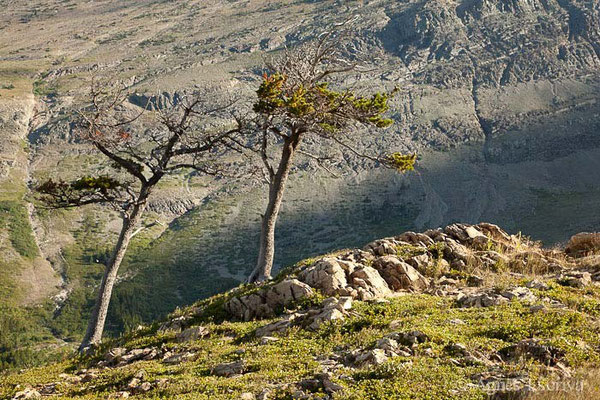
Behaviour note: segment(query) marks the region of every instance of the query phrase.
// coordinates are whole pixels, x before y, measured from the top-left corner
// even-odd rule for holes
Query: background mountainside
[[[42,1],[0,1],[0,124],[3,137],[0,146],[0,292],[2,306],[38,305],[25,311],[3,312],[1,317],[14,332],[34,332],[32,339],[77,339],[116,227],[115,216],[100,208],[53,212],[31,207],[26,193],[29,180],[53,176],[72,177],[85,171],[98,172],[95,156],[72,136],[69,115],[79,102],[92,72],[129,80],[138,94],[130,100],[139,105],[149,99],[160,105],[194,87],[201,88],[211,81],[251,99],[264,56],[300,41],[336,20],[359,14],[356,48],[370,55],[375,69],[359,77],[350,75],[345,83],[366,89],[402,88],[392,107],[396,125],[384,132],[352,132],[362,151],[417,151],[421,156],[418,174],[399,176],[352,158],[331,166],[343,176],[337,179],[319,170],[310,160],[302,160],[292,180],[279,224],[277,266],[336,248],[356,246],[406,229],[435,227],[457,220],[472,222],[490,220],[548,243],[562,242],[577,231],[599,230],[600,212],[597,203],[600,187],[600,104],[600,5],[598,1],[542,0],[390,1],[95,1]],[[167,181],[153,200],[145,225],[150,227],[136,237],[111,307],[110,327],[116,331],[234,285],[247,274],[254,260],[264,188],[251,185],[227,186],[218,181],[182,174]],[[33,312],[40,323],[33,328],[26,322]],[[6,334],[0,346],[14,344],[14,337]]]

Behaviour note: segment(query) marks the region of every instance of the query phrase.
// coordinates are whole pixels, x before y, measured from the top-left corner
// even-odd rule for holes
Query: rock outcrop
[[[237,319],[247,320],[273,317],[281,309],[318,292],[326,296],[335,296],[365,301],[393,296],[400,292],[421,292],[429,289],[433,283],[430,276],[432,271],[449,269],[464,270],[469,264],[491,269],[510,261],[498,252],[513,251],[520,245],[520,239],[511,236],[495,225],[483,223],[476,225],[454,224],[442,229],[429,230],[423,233],[407,232],[395,237],[386,238],[369,243],[361,250],[357,249],[323,257],[312,264],[297,269],[282,281],[259,288],[248,294],[233,297],[225,305],[225,309]],[[535,298],[526,287],[502,293],[472,293],[459,298],[459,303],[465,306],[484,306],[495,305],[514,298],[531,300]],[[262,334],[267,334],[289,325],[299,315],[288,315],[286,320],[279,321]],[[479,286],[483,279],[474,275],[469,277],[469,286]],[[536,257],[548,263],[555,262],[542,252],[537,252]],[[331,320],[343,317],[331,309],[327,318]]]

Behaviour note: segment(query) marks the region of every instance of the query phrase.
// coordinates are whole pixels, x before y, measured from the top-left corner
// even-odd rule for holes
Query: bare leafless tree
[[[80,110],[74,122],[76,133],[81,140],[88,143],[110,163],[112,173],[101,176],[85,176],[71,182],[47,180],[36,187],[36,192],[49,207],[58,208],[78,207],[89,204],[107,204],[119,211],[122,219],[122,226],[111,257],[106,266],[88,326],[80,347],[80,352],[88,349],[101,341],[113,287],[120,267],[131,239],[137,231],[149,199],[157,185],[164,177],[185,169],[191,169],[203,174],[226,175],[232,166],[232,161],[225,161],[225,156],[231,149],[223,143],[239,133],[240,129],[239,121],[229,119],[228,123],[210,123],[215,119],[223,121],[225,111],[231,106],[230,102],[214,107],[215,97],[209,94],[184,96],[178,103],[159,110],[149,106],[142,110],[127,102],[129,94],[122,84],[101,84],[96,81],[91,86],[87,106]]]

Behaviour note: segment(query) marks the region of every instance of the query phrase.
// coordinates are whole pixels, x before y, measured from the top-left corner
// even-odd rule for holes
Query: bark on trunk
[[[142,189],[137,203],[132,209],[128,218],[124,218],[122,228],[112,256],[106,267],[97,296],[96,302],[93,309],[84,338],[79,348],[80,352],[84,352],[91,347],[100,343],[104,328],[112,292],[117,276],[118,270],[125,255],[129,244],[137,225],[140,221],[145,208],[148,195],[148,189]]]
[[[261,282],[270,278],[273,265],[275,250],[275,227],[281,205],[286,184],[293,161],[294,154],[300,142],[301,134],[297,133],[284,141],[284,146],[282,152],[282,156],[277,171],[269,184],[269,191],[268,204],[265,213],[262,218],[259,254],[256,267],[248,279],[249,282]]]

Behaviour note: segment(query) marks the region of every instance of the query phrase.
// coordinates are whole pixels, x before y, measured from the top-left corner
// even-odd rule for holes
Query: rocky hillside
[[[116,232],[115,215],[101,208],[52,213],[32,206],[26,190],[31,180],[103,171],[96,157],[73,137],[70,121],[92,73],[123,79],[131,84],[131,103],[138,106],[148,100],[160,106],[189,90],[211,83],[236,91],[241,99],[252,99],[264,56],[273,55],[338,20],[357,15],[355,49],[369,55],[374,68],[361,76],[348,76],[345,83],[368,89],[402,88],[393,105],[394,128],[371,135],[351,133],[363,151],[419,151],[419,174],[398,176],[351,157],[331,164],[339,179],[319,170],[311,159],[303,159],[295,172],[280,219],[276,265],[280,267],[338,248],[351,247],[406,229],[424,230],[457,221],[492,220],[514,233],[519,231],[550,244],[563,242],[578,231],[596,231],[600,228],[599,190],[600,148],[599,122],[600,10],[596,0],[319,1],[213,0],[164,1],[0,0],[0,102],[0,244],[0,306],[37,306],[16,311],[8,323],[23,327],[22,318],[39,320],[39,335],[59,346],[80,336],[90,300]],[[114,333],[166,314],[175,307],[235,286],[245,277],[254,261],[264,189],[249,184],[232,187],[188,173],[170,179],[152,201],[144,232],[136,236],[111,308],[109,330]],[[337,149],[326,149],[341,159]]]
[[[261,286],[246,285],[175,311],[165,320],[136,328],[122,337],[103,344],[94,355],[0,376],[0,397],[9,399],[46,398],[90,399],[95,398],[246,399],[551,399],[596,399],[600,393],[598,365],[600,358],[600,234],[582,234],[572,238],[566,250],[547,250],[520,236],[510,235],[494,225],[483,223],[476,225],[456,224],[422,233],[409,232],[369,243],[362,249],[343,250],[301,262],[281,272],[275,280]]]

